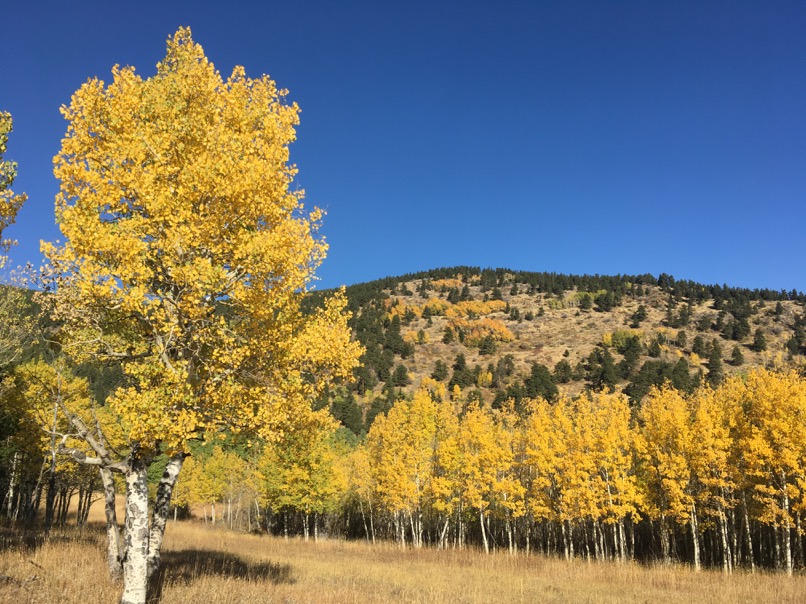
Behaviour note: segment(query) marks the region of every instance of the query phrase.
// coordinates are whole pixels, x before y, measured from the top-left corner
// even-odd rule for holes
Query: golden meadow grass
[[[806,575],[789,578],[782,574],[738,572],[728,576],[715,571],[695,572],[684,566],[643,566],[635,564],[572,562],[540,556],[511,556],[505,552],[488,555],[472,550],[401,549],[392,543],[376,544],[335,540],[307,541],[250,535],[209,528],[195,522],[170,523],[166,533],[163,574],[152,601],[173,604],[193,602],[223,604],[250,603],[300,604],[304,603],[331,604],[396,602],[416,604],[447,603],[485,604],[492,602],[530,603],[535,602],[639,603],[744,602],[800,603],[806,601]],[[69,529],[55,533],[47,544],[30,533],[27,538],[7,530],[0,534],[0,603],[19,603],[112,604],[119,600],[120,585],[107,579],[104,556],[104,534],[99,523],[82,530]]]

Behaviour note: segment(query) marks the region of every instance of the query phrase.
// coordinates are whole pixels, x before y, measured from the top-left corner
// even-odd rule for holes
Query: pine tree
[[[761,352],[767,349],[767,342],[764,330],[761,328],[757,328],[754,334],[754,338],[751,347],[755,352]]]
[[[715,338],[712,342],[711,350],[707,366],[708,371],[707,378],[708,384],[713,388],[717,387],[722,382],[724,375],[724,371],[722,363],[722,351],[718,341]]]
[[[735,345],[733,348],[731,358],[731,364],[734,366],[741,366],[744,362],[744,357],[742,353],[739,345]]]

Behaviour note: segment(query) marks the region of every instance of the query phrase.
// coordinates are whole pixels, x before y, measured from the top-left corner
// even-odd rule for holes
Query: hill
[[[319,405],[330,405],[333,415],[356,434],[368,429],[376,415],[424,384],[439,396],[467,402],[476,400],[497,408],[504,400],[539,396],[550,399],[563,392],[573,397],[586,389],[621,390],[637,403],[651,387],[669,381],[680,390],[689,391],[704,383],[717,384],[726,376],[756,366],[777,367],[802,366],[806,343],[805,295],[796,291],[752,290],[678,280],[668,275],[579,276],[470,267],[452,267],[393,277],[347,287],[354,334],[366,349],[354,384],[331,390]]]

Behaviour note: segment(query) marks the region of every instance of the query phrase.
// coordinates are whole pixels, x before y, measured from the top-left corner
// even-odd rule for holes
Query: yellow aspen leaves
[[[225,80],[193,39],[185,27],[168,40],[166,55],[151,78],[142,79],[132,67],[114,67],[110,84],[95,78],[84,84],[61,111],[69,125],[53,167],[61,184],[55,209],[65,244],[43,243],[55,289],[53,314],[64,323],[64,335],[75,357],[119,362],[128,378],[110,399],[131,441],[148,448],[160,444],[174,451],[186,450],[187,439],[218,427],[269,434],[280,429],[330,379],[349,378],[361,351],[350,339],[343,292],[338,292],[314,313],[303,312],[299,305],[328,247],[316,234],[323,212],[303,209],[303,191],[291,186],[298,169],[289,162],[289,144],[295,140],[299,109],[269,77],[249,78],[239,66]]]

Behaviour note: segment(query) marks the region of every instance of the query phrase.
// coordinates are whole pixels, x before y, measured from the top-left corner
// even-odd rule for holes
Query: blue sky
[[[19,161],[16,189],[30,196],[10,234],[21,242],[11,255],[13,263],[39,262],[39,239],[58,239],[52,204],[57,187],[51,164],[67,126],[57,110],[92,75],[109,81],[113,64],[134,65],[142,76],[150,76],[165,52],[165,40],[181,25],[190,25],[195,39],[225,76],[239,63],[254,77],[267,72],[302,108],[298,139],[291,151],[310,204],[327,209],[323,232],[331,246],[318,287],[348,284],[424,269],[459,264],[581,274],[670,273],[678,278],[739,286],[806,291],[806,2],[305,2],[291,2],[27,2],[15,1],[1,10],[0,109],[11,111],[16,122],[5,158]]]

